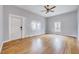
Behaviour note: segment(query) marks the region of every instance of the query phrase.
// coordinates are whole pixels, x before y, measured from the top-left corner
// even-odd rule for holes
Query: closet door
[[[9,38],[10,40],[14,40],[22,37],[22,33],[21,26],[24,26],[22,24],[23,18],[19,16],[15,15],[11,15],[10,13],[9,18]]]

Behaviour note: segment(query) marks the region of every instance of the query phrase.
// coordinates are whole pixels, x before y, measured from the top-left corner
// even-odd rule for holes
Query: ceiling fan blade
[[[41,10],[41,12],[45,12],[47,10]]]
[[[49,11],[53,12],[55,11],[51,10]]]
[[[49,9],[53,9],[57,6],[53,6],[52,8]]]
[[[46,8],[48,7],[44,6],[45,9],[48,9]]]
[[[50,11],[46,11],[46,15],[48,12]]]
[[[49,12],[44,13],[47,14]]]

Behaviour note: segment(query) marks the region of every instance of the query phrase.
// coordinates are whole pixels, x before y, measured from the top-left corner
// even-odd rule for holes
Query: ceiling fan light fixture
[[[44,6],[45,10],[43,11],[46,11],[46,14],[50,12],[54,12],[54,10],[53,9],[57,7],[54,5],[46,5]]]

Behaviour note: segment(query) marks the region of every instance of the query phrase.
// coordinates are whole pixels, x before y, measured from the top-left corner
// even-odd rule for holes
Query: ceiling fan
[[[54,12],[54,10],[52,9],[56,8],[56,6],[50,5],[45,5],[44,8],[46,9],[41,11],[46,11],[46,14],[50,12]]]

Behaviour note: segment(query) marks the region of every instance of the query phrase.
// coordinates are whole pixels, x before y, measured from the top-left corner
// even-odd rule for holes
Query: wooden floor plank
[[[77,38],[68,36],[57,35],[51,34],[53,35],[47,34],[44,35],[36,36],[25,38],[24,37],[21,41],[21,39],[11,41],[4,43],[2,49],[1,53],[4,54],[75,54],[79,53],[78,51],[77,44]]]

